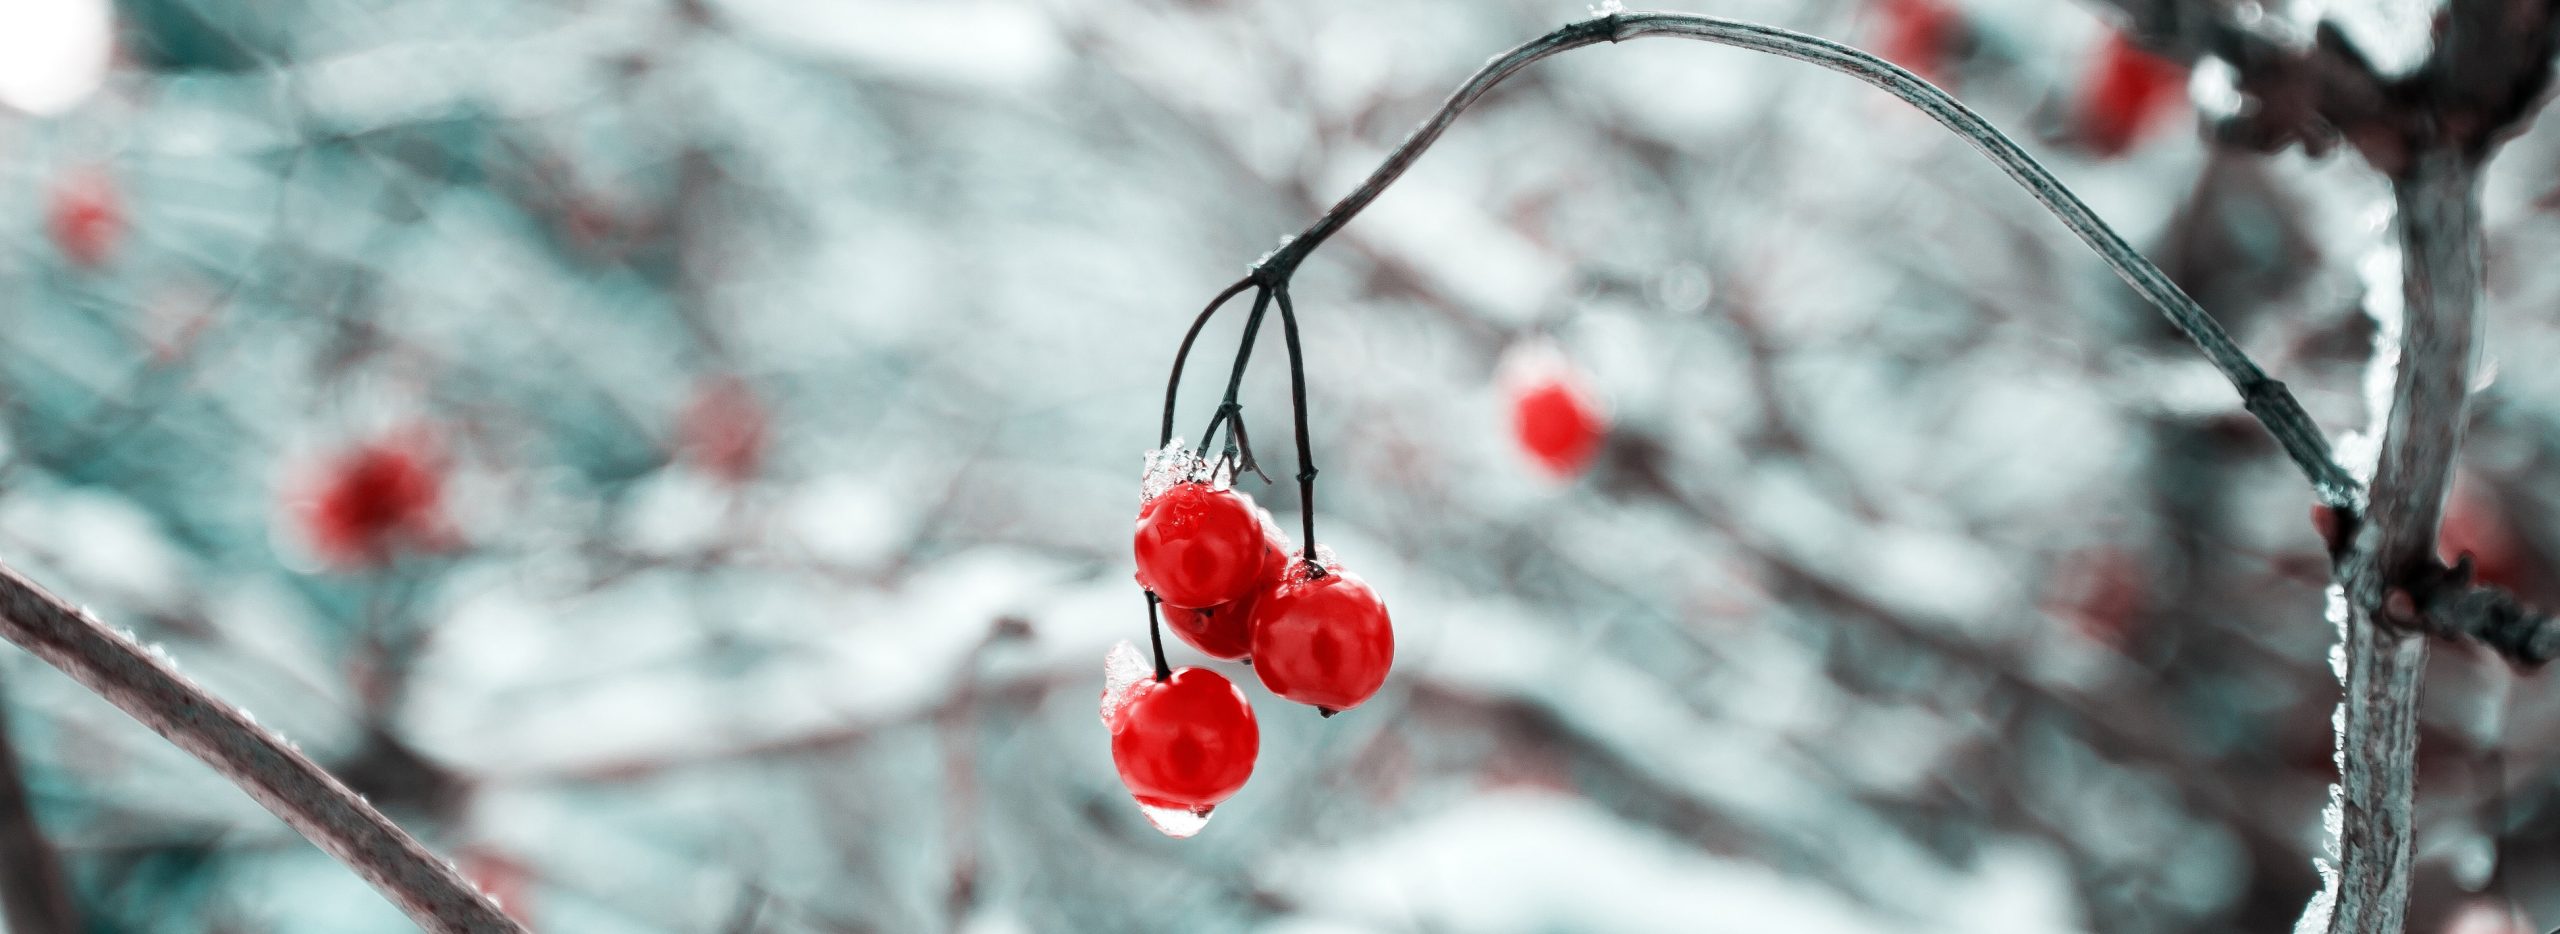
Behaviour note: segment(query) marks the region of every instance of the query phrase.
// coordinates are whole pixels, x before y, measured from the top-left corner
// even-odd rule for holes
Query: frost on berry
[[[1167,836],[1176,839],[1184,839],[1194,836],[1204,828],[1210,817],[1213,809],[1208,807],[1196,809],[1163,807],[1149,804],[1143,801],[1136,801],[1137,806],[1152,826]]]
[[[1101,696],[1100,716],[1106,727],[1117,730],[1119,716],[1138,695],[1140,685],[1151,682],[1153,667],[1145,655],[1128,640],[1121,640],[1106,656],[1104,664],[1105,686]]]
[[[1142,502],[1150,502],[1177,485],[1192,482],[1205,482],[1214,490],[1226,490],[1231,486],[1232,470],[1212,463],[1188,449],[1183,439],[1177,437],[1161,448],[1147,452],[1142,482]]]

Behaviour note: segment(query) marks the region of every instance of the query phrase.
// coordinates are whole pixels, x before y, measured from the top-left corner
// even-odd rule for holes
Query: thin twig
[[[57,854],[38,825],[20,761],[8,730],[5,710],[0,710],[0,917],[4,917],[10,934],[73,934],[81,929],[79,916]]]
[[[2430,632],[2438,635],[2475,640],[2495,650],[2517,664],[2533,667],[2560,657],[2560,616],[2529,606],[2505,590],[2483,584],[2449,589],[2420,604]]]
[[[523,932],[523,928],[443,861],[323,769],[237,708],[205,691],[128,637],[47,592],[9,567],[0,566],[0,635],[58,669],[220,773],[332,857],[353,869],[424,929],[433,932]]]
[[[1171,368],[1163,410],[1162,425],[1158,447],[1162,447],[1172,442],[1177,395],[1183,371],[1192,347],[1201,331],[1216,312],[1235,296],[1254,283],[1254,279],[1247,277],[1230,285],[1217,294],[1197,316],[1182,340]]]
[[[1363,183],[1255,269],[1257,278],[1284,283],[1302,260],[1402,176],[1466,109],[1504,79],[1539,60],[1583,46],[1656,36],[1692,39],[1753,50],[1803,61],[1858,78],[1907,102],[1957,134],[2018,182],[2196,345],[2242,396],[2245,408],[2267,428],[2327,505],[2350,512],[2360,508],[2361,486],[2331,456],[2326,437],[2282,383],[2271,378],[2240,349],[2210,315],[2017,144],[1968,107],[1907,70],[1849,46],[1782,28],[1714,17],[1664,12],[1626,12],[1599,16],[1564,26],[1495,57],[1454,91]]]

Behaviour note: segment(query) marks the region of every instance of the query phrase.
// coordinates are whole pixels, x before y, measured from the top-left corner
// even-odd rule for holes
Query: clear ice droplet
[[[1160,807],[1133,799],[1142,813],[1154,828],[1173,839],[1187,839],[1199,833],[1209,820],[1214,806],[1195,809]]]

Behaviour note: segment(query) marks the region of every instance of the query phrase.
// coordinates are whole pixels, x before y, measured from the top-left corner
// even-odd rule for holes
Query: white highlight
[[[112,14],[107,0],[0,0],[0,104],[40,116],[62,113],[86,98],[103,83],[111,57]]]

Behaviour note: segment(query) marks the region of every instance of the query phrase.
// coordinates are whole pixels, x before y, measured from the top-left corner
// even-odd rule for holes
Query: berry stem
[[[1155,668],[1156,680],[1160,682],[1169,680],[1171,671],[1164,649],[1161,633],[1161,623],[1158,596],[1150,589],[1146,594],[1150,624],[1150,640]]]
[[[1272,289],[1280,310],[1291,378],[1296,442],[1300,470],[1297,476],[1300,488],[1301,500],[1304,563],[1319,577],[1324,573],[1316,558],[1315,515],[1315,480],[1318,471],[1313,462],[1308,417],[1306,381],[1297,321],[1287,288],[1284,282]]]
[[[1256,282],[1255,276],[1246,276],[1220,291],[1197,316],[1181,341],[1172,365],[1165,397],[1158,449],[1171,443],[1175,424],[1177,393],[1188,356],[1198,336],[1215,313],[1234,297]]]
[[[1258,292],[1246,323],[1221,404],[1200,439],[1197,454],[1204,458],[1220,426],[1232,419],[1240,420],[1239,392],[1259,330],[1271,302],[1274,289],[1266,283]],[[1234,432],[1231,427],[1229,434],[1231,447]]]

